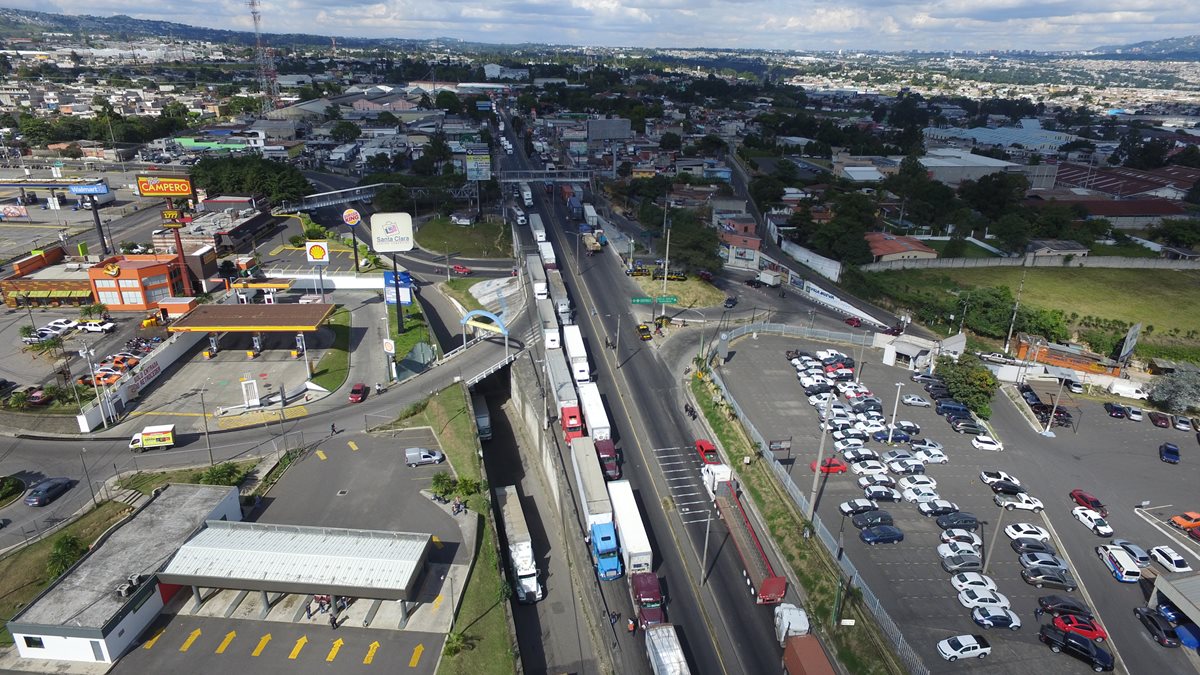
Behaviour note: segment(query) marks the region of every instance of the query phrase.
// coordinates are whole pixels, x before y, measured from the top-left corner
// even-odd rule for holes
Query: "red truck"
[[[621,472],[618,455],[613,441],[610,439],[596,441],[595,443],[597,454],[606,480],[619,480],[621,477]]]
[[[564,204],[570,201],[571,198],[574,194],[574,188],[569,184],[561,184],[560,187],[560,194]]]
[[[654,573],[646,572],[632,574],[628,576],[630,597],[636,613],[639,626],[644,629],[648,626],[664,623],[666,619],[664,602],[659,579]]]
[[[738,495],[738,487],[728,466],[723,464],[705,464],[701,470],[703,481],[708,492],[715,502],[720,516],[725,523],[743,564],[743,572],[757,604],[776,604],[784,599],[787,589],[787,578],[776,574],[748,517]]]
[[[790,636],[785,644],[782,660],[783,672],[787,675],[835,675],[835,671],[818,639],[814,635]]]

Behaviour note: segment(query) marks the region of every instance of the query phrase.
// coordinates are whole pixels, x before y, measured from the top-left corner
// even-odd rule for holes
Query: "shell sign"
[[[137,190],[141,197],[189,198],[192,194],[192,185],[189,177],[183,176],[174,177],[151,175],[139,175],[136,179]]]
[[[329,265],[329,257],[328,242],[324,240],[307,240],[305,246],[308,263],[315,265]]]

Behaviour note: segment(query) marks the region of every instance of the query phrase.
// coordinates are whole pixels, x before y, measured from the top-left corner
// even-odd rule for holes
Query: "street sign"
[[[673,304],[678,303],[678,296],[669,295],[667,296],[658,296],[656,301],[660,304]]]
[[[68,190],[71,194],[80,195],[101,195],[109,193],[109,186],[105,183],[95,183],[97,184],[77,185],[68,186]]]
[[[361,221],[361,215],[356,209],[345,209],[342,215],[343,222],[347,225],[353,227]]]
[[[634,297],[630,300],[632,304],[653,304],[653,299],[649,297]]]
[[[306,254],[308,262],[313,265],[328,265],[330,261],[327,241],[321,240],[308,240],[305,244]]]
[[[391,339],[383,339],[383,346],[384,352],[390,355],[395,355],[395,341]]]
[[[372,214],[370,220],[372,239],[372,247],[378,253],[386,253],[410,251],[414,248],[412,216],[408,213],[399,212],[395,213],[378,213]]]

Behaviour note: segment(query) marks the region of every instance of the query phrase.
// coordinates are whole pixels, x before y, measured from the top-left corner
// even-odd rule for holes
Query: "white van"
[[[516,225],[523,226],[528,225],[528,220],[526,214],[521,208],[515,206],[511,209],[513,221],[514,221]]]
[[[1137,583],[1141,578],[1140,570],[1134,559],[1121,546],[1111,545],[1104,545],[1096,548],[1097,555],[1103,561],[1117,581],[1124,583]]]

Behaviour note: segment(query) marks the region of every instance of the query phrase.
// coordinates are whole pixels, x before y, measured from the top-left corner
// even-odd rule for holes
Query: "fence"
[[[996,267],[1112,268],[1131,269],[1200,269],[1200,261],[1157,258],[1113,256],[1075,256],[1042,255],[1034,256],[995,258],[949,258],[896,260],[862,265],[860,269],[868,272],[910,269],[946,269]]]
[[[814,513],[811,525],[818,538],[851,581],[852,585],[860,590],[864,605],[876,620],[908,671],[914,675],[928,675],[929,671],[921,658],[905,639],[900,629],[862,578],[848,555],[837,556],[839,548],[837,537],[830,532],[818,514]],[[808,513],[809,501],[802,491],[793,481],[783,466],[770,452],[768,444],[736,401],[715,369],[711,378],[737,416],[750,439],[757,447],[762,459],[767,461],[776,478],[802,513]],[[871,335],[838,332],[776,324],[758,324],[735,328],[729,332],[730,340],[753,333],[768,333],[794,337],[857,345],[870,343]]]

